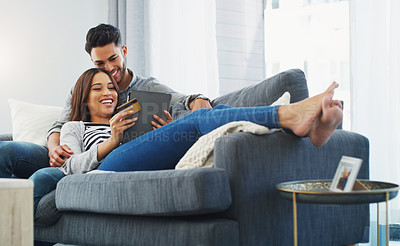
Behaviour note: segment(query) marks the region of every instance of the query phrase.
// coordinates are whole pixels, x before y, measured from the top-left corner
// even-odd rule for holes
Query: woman
[[[118,87],[110,74],[105,70],[93,68],[86,71],[77,81],[72,97],[70,122],[66,123],[62,128],[60,142],[70,147],[74,154],[59,168],[53,167],[41,169],[30,177],[34,183],[34,202],[35,212],[40,199],[46,194],[55,189],[57,183],[64,175],[79,173],[85,173],[92,170],[129,171],[169,169],[173,168],[184,154],[197,140],[201,136],[229,122],[244,120],[263,125],[270,128],[283,128],[291,131],[298,136],[308,136],[314,145],[321,146],[326,143],[334,130],[341,121],[342,117],[342,110],[341,105],[337,100],[333,100],[334,90],[339,85],[334,82],[325,92],[297,103],[283,106],[274,106],[239,108],[234,108],[223,105],[212,109],[200,109],[178,120],[172,122],[120,146],[123,136],[123,131],[134,125],[137,118],[131,119],[124,118],[133,112],[114,113],[118,100]]]

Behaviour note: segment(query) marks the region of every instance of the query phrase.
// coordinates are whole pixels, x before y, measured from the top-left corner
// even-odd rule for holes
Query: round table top
[[[281,183],[276,186],[279,191],[281,196],[292,201],[294,192],[296,195],[296,201],[306,203],[329,204],[353,204],[374,203],[381,202],[395,198],[400,188],[399,185],[391,183],[366,180],[359,180],[362,184],[368,188],[368,190],[358,190],[347,192],[336,192],[329,189],[333,180],[304,180],[300,181],[297,181]]]

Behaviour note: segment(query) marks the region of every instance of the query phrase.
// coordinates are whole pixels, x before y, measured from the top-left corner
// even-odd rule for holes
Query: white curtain
[[[370,144],[370,179],[400,184],[400,96],[400,0],[350,0],[350,18],[351,86],[352,109],[351,113],[352,131],[358,132],[369,138]],[[391,214],[389,223],[400,223],[400,197],[390,201],[389,206]],[[371,213],[371,219],[373,219],[374,211],[372,208]]]
[[[124,40],[128,47],[128,67],[132,69],[139,74],[146,77],[156,77],[160,82],[169,86],[177,91],[187,94],[201,93],[211,98],[218,96],[219,90],[219,83],[216,36],[215,24],[216,20],[216,11],[215,0],[137,0],[133,1],[125,0],[110,0],[110,23],[118,26],[123,33]]]

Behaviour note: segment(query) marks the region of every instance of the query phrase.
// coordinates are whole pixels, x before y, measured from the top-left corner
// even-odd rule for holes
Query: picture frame
[[[331,184],[330,189],[331,191],[340,192],[349,192],[353,190],[353,187],[360,168],[362,163],[362,160],[358,158],[346,156],[342,156],[341,160],[340,161]]]

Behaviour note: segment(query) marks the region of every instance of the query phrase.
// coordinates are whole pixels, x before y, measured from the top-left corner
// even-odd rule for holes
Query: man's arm
[[[161,83],[156,79],[152,77],[146,79],[139,77],[132,89],[136,90],[140,90],[153,92],[157,92],[171,94],[172,96],[170,104],[172,105],[176,103],[182,103],[186,108],[186,110],[191,110],[193,111],[203,107],[210,107],[210,109],[212,104],[199,101],[201,99],[210,100],[201,94],[187,95],[177,92],[169,87]],[[124,94],[121,98],[124,99]],[[191,103],[195,103],[192,105],[191,107]]]
[[[66,145],[60,145],[60,133],[56,132],[53,132],[48,138],[48,142],[47,144],[49,152],[48,153],[50,160],[49,162],[51,167],[58,167],[62,166],[65,162],[66,159],[70,158],[70,157],[73,153],[73,151]]]
[[[47,137],[48,139],[50,135],[56,132],[56,133],[60,133],[61,129],[61,128],[65,123],[69,121],[71,109],[71,101],[73,89],[73,87],[68,94],[67,94],[65,101],[64,107],[60,115],[58,120],[53,123],[52,127],[48,130]]]
[[[184,111],[185,115],[195,111],[201,108],[207,108],[212,109],[212,107],[209,100],[201,98],[199,98],[191,101],[189,105],[190,110],[188,110],[184,108],[182,110]],[[166,121],[155,114],[153,117],[155,120],[150,123],[153,125],[153,129],[159,128],[173,121],[173,117],[171,115],[168,111],[164,111],[165,115],[166,115],[167,121]],[[183,105],[182,103],[182,107],[184,107]]]
[[[69,93],[68,93],[63,110],[59,118],[48,131],[47,141],[48,153],[50,160],[50,167],[57,167],[61,166],[65,163],[65,159],[69,158],[73,153],[70,148],[66,145],[60,146],[60,135],[61,127],[69,120],[71,108],[71,102],[73,87]]]
[[[209,100],[200,94],[191,95],[187,95],[177,92],[165,85],[158,82],[158,80],[152,77],[145,79],[138,76],[138,78],[135,84],[130,90],[140,90],[154,92],[166,93],[172,95],[171,102],[172,111],[179,108],[179,112],[170,112],[174,115],[179,115],[178,119],[183,116],[200,108],[212,108]],[[154,117],[155,121],[152,123],[155,128],[158,128],[171,122],[172,118],[168,112],[167,117],[168,121],[160,121],[161,117]],[[121,95],[122,100],[126,102],[126,95]],[[177,107],[172,106],[179,104],[179,106]],[[181,104],[184,107],[180,107]]]

